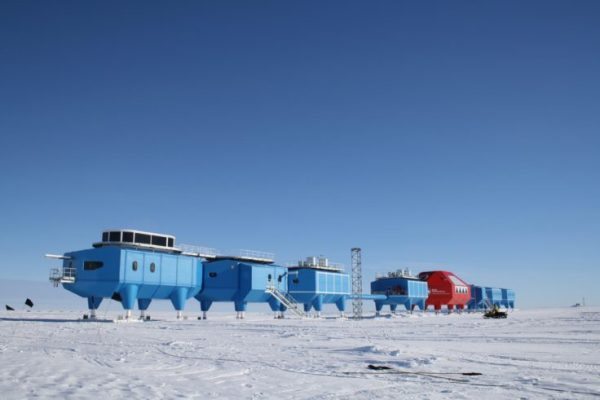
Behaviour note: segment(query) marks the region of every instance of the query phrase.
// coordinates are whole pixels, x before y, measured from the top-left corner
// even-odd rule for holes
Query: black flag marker
[[[25,302],[26,305],[30,307],[33,307],[34,304],[31,299],[27,298]]]
[[[9,305],[5,305],[7,311],[14,311],[14,308],[10,307]]]

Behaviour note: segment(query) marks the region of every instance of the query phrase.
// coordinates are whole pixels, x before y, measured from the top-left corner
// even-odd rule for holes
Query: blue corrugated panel
[[[489,308],[493,306],[503,306],[509,308],[514,308],[514,291],[510,289],[505,289],[472,285],[471,288],[471,300],[468,305],[469,310],[481,310]]]
[[[375,303],[377,312],[381,311],[384,305],[389,305],[392,312],[395,311],[398,305],[404,305],[407,310],[413,310],[416,306],[423,310],[425,309],[425,302],[428,296],[428,289],[427,282],[422,281],[405,277],[391,277],[387,278],[381,278],[371,282],[371,293],[385,295],[387,299],[381,299],[375,300]]]
[[[467,306],[469,310],[479,310],[488,308],[489,300],[485,288],[480,286],[475,285],[471,285],[471,299]]]
[[[208,311],[213,302],[234,302],[235,310],[239,312],[245,311],[248,303],[269,303],[273,311],[283,311],[284,309],[278,300],[266,291],[267,287],[273,286],[282,292],[287,292],[287,268],[273,264],[260,264],[229,259],[215,261],[207,261],[203,263],[203,287],[195,297],[200,301],[202,311]]]
[[[485,288],[487,297],[491,305],[496,306],[501,306],[502,304],[502,290],[499,288],[487,287]]]
[[[502,290],[501,288],[502,294],[502,305],[508,308],[514,308],[515,298],[515,294],[514,290],[510,289],[507,289],[503,288]]]
[[[305,312],[309,312],[313,307],[319,313],[322,309],[323,304],[335,304],[342,313],[345,309],[345,300],[350,293],[350,280],[348,274],[340,272],[331,272],[308,268],[291,269],[288,274],[288,282],[289,294],[298,302],[303,304]]]
[[[63,261],[63,268],[76,268],[76,279],[74,283],[63,283],[66,289],[83,297],[87,297],[90,306],[93,310],[99,306],[103,298],[109,298],[116,294],[121,297],[123,307],[128,310],[133,308],[136,300],[140,309],[146,309],[153,299],[170,299],[177,310],[182,310],[186,300],[198,293],[202,284],[202,264],[199,258],[163,252],[138,250],[114,246],[107,246],[68,253],[64,254],[72,258]]]

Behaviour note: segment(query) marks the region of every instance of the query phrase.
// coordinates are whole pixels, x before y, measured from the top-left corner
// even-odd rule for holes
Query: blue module
[[[187,299],[197,294],[202,285],[202,264],[200,258],[180,254],[180,250],[174,247],[174,237],[170,236],[130,230],[104,231],[101,242],[95,243],[92,249],[70,252],[58,257],[63,260],[63,268],[54,270],[51,279],[56,284],[62,283],[64,288],[80,296],[87,298],[91,318],[95,318],[95,312],[104,298],[112,298],[121,302],[127,313],[125,317],[129,318],[136,300],[144,318],[144,313],[153,299],[170,299],[180,318]]]
[[[487,296],[487,297],[492,306],[496,306],[500,307],[502,304],[502,290],[499,288],[487,287],[485,288]]]
[[[507,308],[514,308],[514,291],[510,289],[505,289],[472,285],[471,288],[471,300],[468,305],[468,310],[482,310],[489,309],[495,306],[499,307],[503,306]]]
[[[502,294],[502,301],[501,303],[504,307],[514,309],[515,296],[515,292],[511,289],[507,289],[503,288],[502,290],[501,288]]]
[[[409,271],[398,270],[397,272],[391,272],[385,277],[380,277],[371,282],[371,293],[374,295],[385,295],[386,299],[375,299],[375,305],[378,316],[384,305],[389,305],[392,313],[395,313],[398,305],[404,305],[406,309],[411,311],[418,306],[421,310],[425,310],[425,302],[428,296],[428,287],[427,282],[421,280],[411,275]]]
[[[350,279],[348,274],[344,273],[340,267],[330,264],[326,257],[308,257],[304,262],[300,261],[298,265],[289,268],[288,277],[288,294],[296,301],[303,304],[305,313],[309,313],[312,308],[314,308],[318,317],[324,304],[335,304],[343,316],[345,309],[345,300],[350,294]]]
[[[485,286],[483,287],[475,285],[471,285],[471,299],[467,306],[468,310],[480,310],[484,309],[489,308],[489,301]]]
[[[247,303],[268,303],[273,311],[282,313],[286,309],[281,303],[268,289],[272,289],[280,293],[287,293],[287,269],[271,262],[262,263],[257,261],[252,262],[240,257],[220,257],[212,261],[205,261],[203,265],[203,286],[201,290],[195,297],[200,303],[204,318],[206,318],[206,313],[210,308],[213,302],[234,302],[237,318],[243,318],[247,307]]]

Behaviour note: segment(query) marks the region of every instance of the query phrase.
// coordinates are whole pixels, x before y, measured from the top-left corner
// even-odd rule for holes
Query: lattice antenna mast
[[[356,247],[351,249],[352,280],[352,294],[353,318],[358,319],[362,319],[362,297],[361,299],[362,291],[362,269],[361,252],[361,248]]]

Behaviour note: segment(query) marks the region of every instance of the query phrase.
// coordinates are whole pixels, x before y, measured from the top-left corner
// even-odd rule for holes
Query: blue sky
[[[272,1],[244,2],[47,2],[0,2],[0,268],[0,279],[45,280],[50,262],[42,254],[87,248],[105,228],[126,227],[176,234],[179,242],[204,244],[222,249],[248,248],[274,251],[280,263],[319,253],[349,266],[351,246],[362,246],[366,284],[376,273],[407,266],[417,271],[439,267],[453,271],[471,283],[516,288],[520,307],[570,305],[585,296],[588,303],[600,304],[600,187],[600,3],[594,1],[410,2],[294,2]]]

